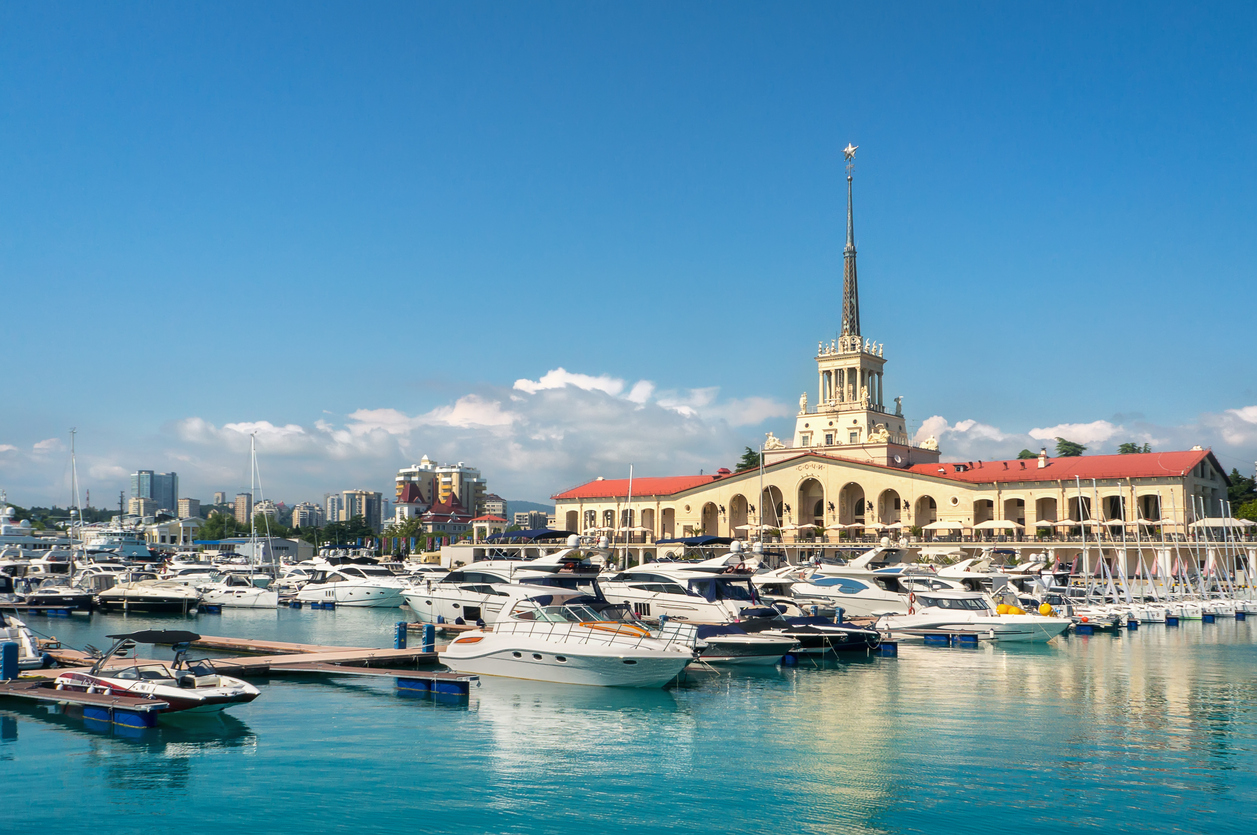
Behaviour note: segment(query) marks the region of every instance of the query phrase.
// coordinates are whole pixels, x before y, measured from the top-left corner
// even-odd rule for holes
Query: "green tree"
[[[1228,499],[1233,507],[1237,507],[1250,501],[1257,500],[1257,484],[1254,479],[1242,476],[1234,467],[1229,477],[1230,483],[1228,490]]]
[[[1131,442],[1125,442],[1120,445],[1118,449],[1119,454],[1129,454],[1148,453],[1152,451],[1150,443],[1146,443],[1141,446],[1137,443]]]
[[[1257,522],[1257,499],[1253,499],[1238,507],[1234,512],[1234,518],[1248,519]]]
[[[1017,459],[1032,459],[1037,458],[1037,453],[1034,452],[1028,449],[1024,449],[1019,452]]]
[[[1058,457],[1074,457],[1081,456],[1087,447],[1076,442],[1070,441],[1057,436],[1056,452]]]
[[[759,468],[760,464],[760,453],[747,445],[735,468],[736,471]]]

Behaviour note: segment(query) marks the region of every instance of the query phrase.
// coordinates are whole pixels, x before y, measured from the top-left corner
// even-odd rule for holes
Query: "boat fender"
[[[1038,610],[1040,615],[1048,617],[1052,617],[1055,616],[1055,612],[1053,608],[1050,604],[1045,602],[1041,604]]]
[[[54,660],[50,654],[45,652],[41,656],[42,665],[42,669],[48,669],[52,667],[54,663]]]
[[[916,597],[914,592],[910,592],[909,597],[909,603],[908,614],[912,615],[915,614],[915,603]]]
[[[1087,616],[1081,616],[1080,621],[1082,623],[1088,623],[1089,619]]]
[[[465,625],[465,620],[460,616],[455,619],[454,623],[457,625]]]

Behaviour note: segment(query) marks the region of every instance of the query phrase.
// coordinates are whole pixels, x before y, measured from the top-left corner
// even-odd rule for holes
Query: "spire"
[[[844,253],[844,267],[841,336],[859,338],[860,332],[858,290],[856,267],[856,250],[854,242],[852,187],[852,173],[854,165],[854,157],[857,147],[849,143],[843,152],[847,161],[848,205],[847,241]]]

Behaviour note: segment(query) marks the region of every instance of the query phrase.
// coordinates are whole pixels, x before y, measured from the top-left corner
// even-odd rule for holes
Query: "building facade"
[[[216,505],[221,505],[227,503],[227,494],[223,491],[216,491],[213,496],[213,503]]]
[[[1131,540],[1163,537],[1200,518],[1222,516],[1229,480],[1212,452],[1198,447],[1186,451],[1049,458],[1044,450],[1034,459],[942,463],[936,438],[910,439],[899,397],[890,409],[884,391],[885,351],[860,333],[850,169],[848,173],[848,223],[840,336],[818,346],[816,403],[803,394],[789,442],[769,434],[762,450],[763,467],[737,472],[633,479],[630,501],[628,479],[599,479],[555,495],[557,526],[580,532],[605,529],[639,533],[642,542],[700,534],[775,541],[832,544],[883,534],[923,541],[942,534],[961,541],[980,541],[996,533],[1019,547],[1079,538],[1106,539],[1113,550]],[[1079,548],[1069,541],[1060,548],[1077,554]],[[655,555],[644,547],[642,558]]]
[[[345,522],[357,516],[361,516],[366,524],[374,531],[379,532],[382,526],[382,505],[380,492],[357,489],[342,492],[342,517]]]
[[[477,515],[485,513],[484,503],[487,492],[487,485],[479,470],[460,462],[456,464],[439,464],[432,461],[425,455],[419,463],[399,470],[395,479],[396,500],[400,501],[405,484],[418,484],[423,495],[433,504],[444,502],[456,495],[464,508],[475,510]]]
[[[501,497],[496,494],[489,493],[484,496],[483,505],[483,514],[500,517],[505,521],[507,518],[507,502]]]
[[[200,503],[199,499],[185,498],[178,499],[178,518],[185,519],[200,517]]]
[[[535,530],[547,527],[549,514],[543,511],[524,511],[513,514],[513,522],[514,526],[523,530]]]
[[[251,493],[238,493],[235,498],[233,515],[236,521],[241,524],[249,524],[252,517],[253,505],[253,499]]]
[[[292,517],[292,527],[298,528],[321,527],[324,523],[324,510],[319,505],[307,502],[302,502],[294,506]]]
[[[150,499],[154,501],[158,510],[164,510],[174,514],[178,507],[178,473],[158,473],[148,470],[140,470],[130,475],[130,497],[134,499],[139,498]]]

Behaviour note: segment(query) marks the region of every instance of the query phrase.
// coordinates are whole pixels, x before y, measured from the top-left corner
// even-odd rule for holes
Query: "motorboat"
[[[0,644],[11,642],[16,643],[18,647],[18,666],[20,670],[30,670],[45,667],[51,663],[51,659],[41,651],[34,635],[24,622],[13,615],[0,612]]]
[[[259,588],[251,582],[247,576],[235,573],[224,574],[219,582],[199,585],[197,586],[206,604],[221,606],[225,608],[268,608],[273,609],[278,607],[279,595],[277,591]]]
[[[196,633],[177,630],[145,630],[127,634],[106,636],[115,640],[114,645],[97,660],[87,673],[75,671],[66,672],[55,679],[55,689],[122,695],[165,702],[171,706],[162,713],[185,712],[205,713],[221,711],[229,707],[250,702],[259,696],[259,690],[243,680],[218,673],[209,659],[190,661],[185,658],[189,644],[201,637]],[[122,659],[124,653],[134,648],[137,643],[172,644],[176,650],[173,665],[128,659],[121,665],[111,665],[109,661]]]
[[[131,571],[120,576],[115,585],[97,594],[97,606],[106,611],[193,614],[201,600],[201,593],[194,587],[183,583],[159,579],[155,572]]]
[[[32,607],[62,610],[91,612],[95,607],[95,594],[91,590],[71,585],[68,577],[61,576],[46,579],[35,588],[24,596],[23,602]]]
[[[545,586],[579,592],[606,602],[599,584],[599,567],[573,543],[568,548],[528,560],[512,559],[478,561],[438,577],[413,579],[402,595],[420,622],[437,623],[466,623],[493,622],[505,602],[507,592],[499,587],[519,583]]]
[[[780,662],[785,655],[793,651],[800,645],[796,638],[770,631],[764,631],[753,634],[742,628],[742,624],[696,624],[697,649],[700,660],[710,664],[746,666],[751,665],[774,665]]]
[[[762,604],[752,581],[756,559],[735,549],[726,555],[695,561],[658,561],[628,568],[599,583],[608,601],[625,604],[640,618],[655,619],[665,615],[669,618],[696,622],[722,624],[738,620],[744,609],[758,607]]]
[[[387,569],[374,564],[358,563],[347,563],[316,571],[295,596],[296,601],[311,603],[333,603],[338,606],[382,608],[394,608],[403,605],[404,581]]]
[[[797,655],[817,655],[871,650],[880,645],[883,637],[876,629],[844,622],[839,614],[837,620],[822,616],[790,616],[770,609],[760,610],[747,610],[743,619],[737,622],[737,626],[749,633],[765,635],[777,635],[796,642],[797,646],[793,651]]]
[[[464,633],[449,644],[438,659],[457,673],[486,675],[583,685],[630,687],[662,687],[675,680],[694,659],[694,627],[672,623],[669,630],[657,633],[640,624],[607,619],[588,604],[595,600],[579,593],[523,586],[510,595],[490,630],[475,630]]]
[[[1056,617],[1025,613],[1001,614],[985,593],[948,590],[913,593],[910,611],[905,614],[886,615],[878,619],[875,627],[892,638],[940,635],[972,635],[978,638],[1000,641],[1046,641],[1065,632],[1074,623],[1070,618]]]
[[[112,553],[121,558],[128,559],[148,560],[153,558],[153,552],[149,549],[142,531],[120,527],[114,527],[97,531],[95,538],[86,544],[93,550]]]
[[[810,601],[823,600],[830,607],[843,609],[848,616],[870,617],[907,612],[910,589],[903,584],[902,579],[913,574],[916,568],[906,561],[907,551],[884,540],[882,544],[844,563],[818,561],[786,566],[754,576],[755,582],[761,588],[785,580],[792,581],[789,591],[792,596]]]

